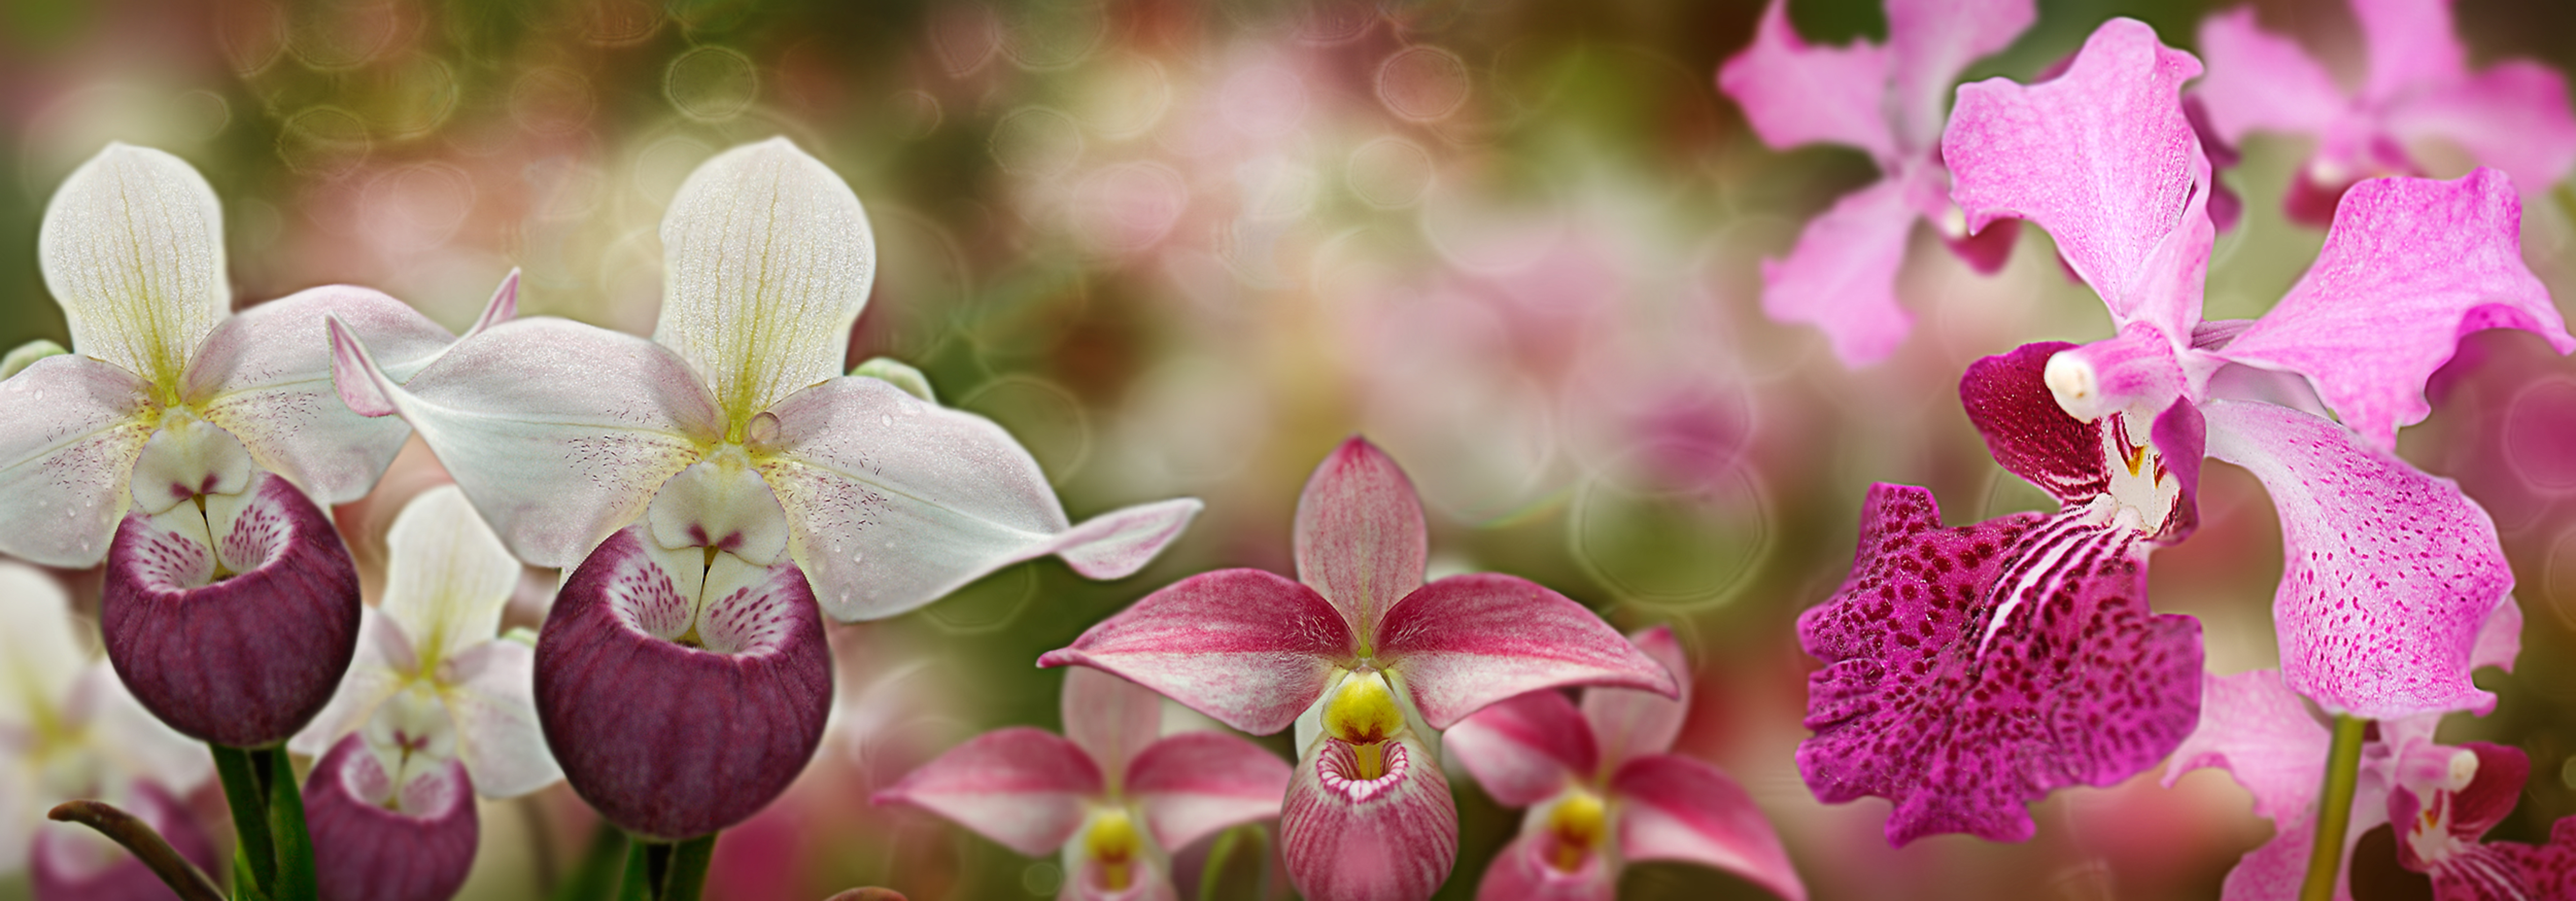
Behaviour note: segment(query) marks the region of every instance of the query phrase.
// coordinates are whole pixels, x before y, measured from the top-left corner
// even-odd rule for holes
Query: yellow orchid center
[[[1393,690],[1379,671],[1365,670],[1346,677],[1326,703],[1322,714],[1323,728],[1327,735],[1353,746],[1358,770],[1352,777],[1361,781],[1374,780],[1384,774],[1383,744],[1395,737],[1405,726],[1403,711]]]
[[[1580,788],[1573,788],[1548,811],[1546,822],[1549,844],[1548,863],[1557,870],[1568,873],[1579,871],[1607,835],[1607,812],[1602,797]]]
[[[1113,892],[1126,890],[1133,882],[1135,863],[1141,852],[1142,840],[1131,818],[1123,810],[1109,810],[1096,815],[1083,840],[1085,853],[1098,867],[1100,887]]]

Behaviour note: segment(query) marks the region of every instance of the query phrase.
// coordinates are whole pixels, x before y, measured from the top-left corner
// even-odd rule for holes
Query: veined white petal
[[[154,424],[146,382],[115,366],[78,355],[45,357],[0,384],[0,552],[46,565],[75,568],[94,566],[105,556],[109,541],[131,502],[129,476]]]
[[[741,428],[754,415],[803,387],[841,375],[849,331],[868,295],[875,265],[872,232],[857,197],[836,174],[783,137],[731,149],[703,163],[678,191],[660,229],[665,249],[666,293],[653,340],[678,353],[706,379],[732,427]]]
[[[478,794],[491,798],[506,798],[526,794],[562,778],[562,772],[547,746],[533,703],[533,649],[516,642],[498,641],[482,644],[450,658],[443,699],[456,727],[459,759],[466,766]]]
[[[147,779],[183,796],[213,777],[213,762],[202,742],[185,736],[144,709],[118,677],[110,661],[102,657],[90,663],[76,688],[88,708],[90,746],[122,768],[126,776]]]
[[[783,509],[739,445],[726,444],[665,482],[652,499],[647,512],[655,541],[665,548],[712,547],[732,553],[753,564],[764,567],[776,563],[788,548],[788,527]]]
[[[0,560],[0,623],[7,624],[0,628],[0,731],[15,731],[56,717],[88,655],[71,621],[68,595],[51,577],[32,567]]]
[[[521,566],[468,501],[460,488],[447,484],[417,495],[400,513],[386,535],[390,556],[382,613],[399,626],[418,651],[422,667],[433,668],[449,656],[496,639],[504,609],[521,576]]]
[[[168,390],[176,388],[196,347],[230,308],[219,203],[205,179],[185,162],[163,151],[112,143],[70,175],[48,205],[39,233],[40,263],[48,288],[65,311],[75,352],[112,363]]]
[[[248,452],[232,435],[209,423],[174,409],[145,443],[128,482],[137,508],[143,513],[157,515],[200,494],[239,494],[248,488],[254,466]]]
[[[371,490],[410,433],[400,421],[360,416],[333,397],[332,356],[325,320],[336,316],[364,342],[378,363],[397,381],[410,377],[457,340],[449,332],[396,299],[368,288],[329,286],[306,290],[250,309],[219,324],[206,339],[187,371],[183,397],[203,418],[237,437],[261,466],[285,477],[324,505],[353,502]]]

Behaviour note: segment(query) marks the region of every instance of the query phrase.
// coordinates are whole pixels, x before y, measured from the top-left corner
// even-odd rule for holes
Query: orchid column
[[[351,409],[409,420],[506,544],[522,560],[571,570],[536,648],[536,705],[547,737],[572,787],[613,822],[652,842],[699,839],[752,815],[787,787],[817,747],[833,687],[819,610],[845,622],[903,614],[1009,563],[1056,554],[1085,576],[1116,579],[1140,568],[1182,529],[1199,505],[1188,498],[1123,509],[1073,526],[1031,456],[995,424],[915,396],[887,379],[840,375],[850,329],[867,296],[875,264],[868,222],[855,195],[832,171],[782,138],[725,151],[702,165],[678,191],[663,225],[668,291],[653,341],[554,318],[508,322],[466,341],[407,381],[379,365],[363,335],[335,326],[336,384]]]

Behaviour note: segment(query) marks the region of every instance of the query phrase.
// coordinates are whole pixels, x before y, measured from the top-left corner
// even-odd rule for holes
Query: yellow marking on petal
[[[1360,751],[1363,768],[1372,773],[1378,772],[1376,744],[1390,739],[1404,728],[1403,711],[1392,689],[1379,671],[1367,670],[1348,675],[1335,690],[1323,711],[1322,724],[1327,734],[1352,745]]]
[[[1607,807],[1599,796],[1581,788],[1572,788],[1548,813],[1546,824],[1550,841],[1548,861],[1557,870],[1568,873],[1578,871],[1607,835]]]
[[[1101,811],[1095,818],[1083,838],[1085,854],[1099,866],[1103,888],[1113,892],[1126,890],[1132,883],[1134,864],[1141,849],[1141,838],[1130,817],[1122,810]]]

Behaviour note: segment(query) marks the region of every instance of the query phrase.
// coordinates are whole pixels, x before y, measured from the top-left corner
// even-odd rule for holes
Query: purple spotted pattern
[[[283,741],[307,724],[330,699],[355,653],[361,605],[359,582],[353,562],[328,516],[285,479],[260,471],[246,489],[252,500],[220,541],[229,560],[261,562],[249,569],[216,581],[215,549],[154,527],[148,517],[132,513],[121,523],[107,559],[101,614],[103,645],[119,676],[147,710],[182,734],[231,747],[259,747]]]
[[[2184,739],[2196,722],[2202,657],[2198,622],[2186,616],[2152,614],[2145,602],[2146,579],[2135,536],[2083,525],[2071,514],[2016,514],[1965,527],[1943,528],[1933,496],[1921,487],[1874,485],[1864,506],[1859,548],[1850,577],[1830,600],[1800,616],[1803,648],[1825,665],[1811,676],[1807,727],[1816,732],[1796,753],[1801,772],[1820,800],[1833,804],[1876,795],[1895,803],[1884,833],[1895,846],[1925,835],[1959,831],[2003,842],[2028,839],[2035,828],[2023,805],[2063,786],[2112,784],[2150,767]]]
[[[569,577],[540,635],[535,660],[535,698],[543,731],[572,788],[611,822],[643,836],[674,841],[709,834],[749,818],[778,796],[802,770],[819,744],[833,692],[830,654],[814,597],[802,571],[785,560],[770,569],[767,581],[711,602],[696,618],[700,647],[674,641],[688,630],[688,605],[640,542],[652,540],[642,524],[613,533]]]

